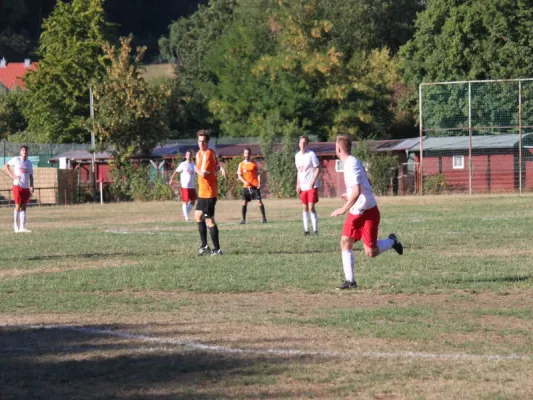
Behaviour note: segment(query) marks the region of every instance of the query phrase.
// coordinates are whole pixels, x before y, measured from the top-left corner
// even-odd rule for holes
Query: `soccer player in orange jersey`
[[[244,160],[239,164],[237,174],[239,180],[244,184],[243,191],[242,220],[240,224],[246,224],[247,204],[251,201],[256,199],[262,215],[262,223],[267,223],[264,204],[262,202],[260,187],[259,171],[256,162],[251,160],[251,149],[247,147],[244,149],[243,154]]]
[[[219,231],[215,221],[215,206],[217,201],[218,191],[218,185],[217,172],[221,172],[225,176],[225,170],[220,167],[215,151],[208,148],[210,136],[207,130],[201,130],[197,132],[199,150],[196,156],[196,160],[195,171],[198,177],[198,184],[199,188],[198,199],[196,206],[195,215],[201,240],[201,246],[197,255],[212,255],[210,256],[222,255],[219,242]],[[213,245],[213,250],[210,249],[207,243],[207,227],[209,231]]]

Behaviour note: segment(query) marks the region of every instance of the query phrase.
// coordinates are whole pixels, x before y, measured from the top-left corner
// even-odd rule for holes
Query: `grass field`
[[[262,226],[256,205],[249,205],[249,224],[241,226],[239,201],[220,201],[216,208],[224,257],[196,257],[199,242],[196,224],[182,222],[180,204],[169,202],[31,208],[27,214],[31,234],[12,234],[12,209],[0,208],[0,398],[90,399],[329,398],[398,399],[530,399],[533,394],[533,196],[426,197],[380,198],[381,237],[395,231],[406,248],[403,257],[391,251],[374,259],[366,258],[359,244],[355,253],[359,289],[340,292],[333,289],[343,280],[338,241],[342,220],[327,217],[340,202],[326,199],[318,203],[320,237],[303,237],[300,206],[296,200],[265,201],[269,223]]]

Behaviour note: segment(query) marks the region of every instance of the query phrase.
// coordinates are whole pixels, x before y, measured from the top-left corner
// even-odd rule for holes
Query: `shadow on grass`
[[[468,283],[488,283],[495,282],[493,283],[499,282],[503,283],[510,282],[521,282],[533,279],[533,275],[519,275],[515,276],[510,276],[492,277],[476,278],[472,277],[466,278],[458,278],[446,280],[449,283],[455,284]]]
[[[104,253],[98,252],[93,253],[73,254],[65,254],[45,255],[35,256],[26,258],[29,261],[41,261],[59,259],[76,258],[99,259],[112,257],[133,256],[141,255],[141,253],[127,252]]]
[[[276,389],[277,379],[283,379],[290,364],[303,362],[303,357],[273,356],[198,351],[174,344],[160,344],[55,328],[45,329],[35,329],[20,327],[0,327],[0,391],[2,400],[27,398],[38,399],[120,399],[125,398],[159,399],[260,398],[261,394],[246,388],[250,385],[257,385],[271,398],[306,397],[309,393]],[[108,330],[110,326],[84,326],[83,329]],[[125,331],[128,327],[113,325],[113,329]],[[305,360],[312,362],[310,357]]]

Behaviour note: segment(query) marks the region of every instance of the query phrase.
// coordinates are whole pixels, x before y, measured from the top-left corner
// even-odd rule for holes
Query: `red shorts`
[[[29,202],[31,195],[30,189],[26,188],[22,188],[19,186],[14,185],[12,188],[14,197],[15,204],[26,204]]]
[[[313,188],[313,189],[300,192],[300,199],[303,205],[304,204],[313,203],[318,203],[319,200],[317,188]]]
[[[380,213],[378,207],[376,206],[367,210],[362,214],[356,215],[349,213],[342,228],[342,235],[353,238],[356,241],[362,240],[365,246],[371,248],[377,248],[377,243],[378,229],[380,221]]]
[[[181,200],[184,202],[189,202],[189,201],[193,202],[197,200],[197,194],[195,189],[193,188],[182,188],[181,191]]]

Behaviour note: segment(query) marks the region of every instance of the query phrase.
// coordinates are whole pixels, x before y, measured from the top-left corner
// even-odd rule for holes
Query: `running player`
[[[318,235],[318,218],[315,208],[315,204],[319,202],[318,195],[318,177],[320,173],[319,161],[315,153],[308,149],[308,138],[305,136],[301,136],[299,142],[300,151],[295,154],[295,163],[297,170],[297,181],[296,190],[299,194],[303,210],[303,216],[304,236],[310,235],[308,222],[310,216],[314,235]]]
[[[169,180],[169,185],[172,186],[173,180],[176,174],[180,174],[182,209],[185,221],[191,221],[189,216],[191,209],[192,209],[197,198],[197,195],[195,187],[195,165],[192,159],[192,150],[187,150],[185,154],[185,160],[179,164]]]
[[[199,193],[198,200],[196,205],[195,218],[197,222],[201,241],[201,246],[198,251],[198,255],[209,255],[213,256],[222,255],[219,242],[219,231],[215,221],[215,206],[217,201],[218,191],[218,185],[217,172],[220,171],[225,176],[225,170],[220,167],[215,151],[208,148],[210,136],[207,130],[201,130],[197,132],[199,150],[196,156],[196,160],[195,171],[198,176]],[[213,246],[213,250],[210,249],[207,243],[207,229],[208,227]]]
[[[28,233],[32,231],[26,229],[26,207],[34,190],[33,173],[33,169],[31,161],[28,158],[28,146],[21,146],[19,152],[20,156],[14,157],[5,164],[4,169],[7,174],[13,179],[13,186],[12,188],[15,202],[14,221],[14,232]],[[13,166],[13,171],[9,168]]]
[[[243,184],[243,192],[242,219],[241,224],[246,224],[247,205],[251,200],[256,200],[262,215],[262,223],[265,224],[267,223],[264,204],[263,204],[261,195],[259,171],[256,162],[251,160],[251,149],[247,147],[244,149],[243,154],[244,160],[239,165],[237,174],[239,179]]]
[[[353,253],[353,246],[356,241],[362,240],[366,255],[373,258],[392,248],[400,255],[403,254],[403,245],[394,234],[390,234],[387,239],[377,240],[380,219],[380,215],[370,182],[361,161],[351,155],[351,138],[345,135],[338,135],[336,142],[336,153],[338,157],[344,164],[344,179],[347,192],[341,195],[341,199],[345,202],[344,206],[335,210],[331,213],[332,217],[344,214],[349,211],[343,226],[341,240],[342,261],[345,278],[344,282],[337,288],[338,290],[356,288],[357,284],[355,278],[355,261]]]

